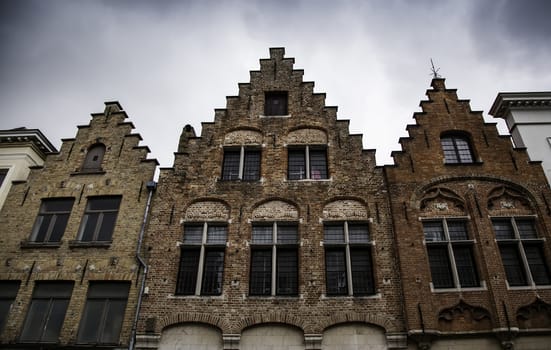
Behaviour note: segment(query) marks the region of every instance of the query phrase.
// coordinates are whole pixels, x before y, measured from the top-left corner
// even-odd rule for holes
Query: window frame
[[[492,228],[495,235],[495,240],[498,245],[501,259],[505,274],[508,288],[538,288],[551,286],[551,271],[544,250],[544,245],[545,239],[540,237],[538,232],[536,216],[491,216]],[[511,272],[506,266],[510,265],[505,263],[503,253],[504,248],[513,248],[520,266],[517,266],[525,280],[523,283],[510,282]],[[534,277],[535,273],[532,270],[532,266],[526,252],[526,246],[531,247],[537,247],[544,271],[548,283],[538,283]],[[498,238],[496,227],[498,221],[509,223],[512,230],[513,236],[509,238]],[[518,221],[525,221],[531,223],[531,227],[534,231],[534,237],[523,238],[518,226]]]
[[[445,217],[443,218],[424,218],[421,220],[423,225],[423,242],[425,246],[431,275],[431,288],[436,291],[448,290],[452,289],[457,290],[462,290],[479,289],[483,287],[483,281],[481,281],[475,254],[475,246],[476,240],[471,238],[468,222],[471,217]],[[436,285],[434,273],[435,267],[431,261],[431,256],[430,251],[443,250],[445,250],[446,259],[451,285]],[[460,282],[462,279],[458,262],[458,250],[465,247],[469,252],[471,275],[467,277],[478,283],[471,285]],[[443,238],[432,240],[427,239],[427,234],[425,224],[430,223],[441,223]],[[464,229],[464,233],[467,239],[453,239],[450,233],[450,222],[462,222]]]
[[[74,197],[53,197],[51,198],[46,198],[42,199],[40,208],[34,223],[29,240],[29,242],[36,244],[53,244],[60,243],[66,230],[75,199]],[[67,205],[71,201],[69,210],[55,210],[47,211],[46,203],[51,202],[57,202],[65,201]],[[65,222],[60,229],[59,240],[51,240],[52,236],[55,233],[56,225],[60,216],[63,221],[62,217],[66,217]],[[42,227],[45,217],[50,217],[47,229],[44,235],[44,240],[37,240],[37,237]]]
[[[373,252],[373,248],[374,243],[371,236],[371,229],[369,221],[359,220],[344,220],[342,221],[327,221],[323,223],[324,237],[323,245],[325,249],[325,279],[326,295],[333,297],[345,296],[354,297],[367,297],[377,295]],[[333,278],[329,277],[330,268],[328,256],[330,252],[340,252],[344,261],[343,267],[344,271],[340,270],[341,275],[344,272],[346,285],[340,287],[338,284],[337,289],[342,287],[343,291],[333,291],[335,288],[329,284]],[[367,273],[365,282],[367,287],[365,291],[361,291],[354,287],[356,265],[352,262],[356,252],[360,252],[362,255],[367,256],[367,260],[369,269],[364,272]],[[350,228],[354,226],[365,226],[367,236],[365,240],[361,240],[351,239]],[[332,226],[335,227],[342,227],[342,241],[328,239],[327,228]]]
[[[279,116],[285,116],[289,115],[289,95],[288,91],[265,91],[264,96],[264,116],[270,117]],[[282,102],[282,107],[276,105]]]
[[[329,172],[327,145],[320,145],[311,144],[307,145],[289,145],[287,148],[287,180],[292,181],[321,181],[330,179]],[[323,152],[324,158],[324,168],[318,177],[312,175],[314,170],[312,167],[312,152]],[[304,168],[304,178],[302,175],[303,173],[301,169],[299,175],[300,176],[292,175],[291,162],[291,154],[294,153],[298,154],[300,152],[304,156],[302,165]],[[296,171],[292,172],[296,174]]]
[[[180,296],[215,296],[222,295],[224,282],[225,249],[228,241],[228,224],[221,222],[186,222],[183,226],[183,241],[180,245],[180,258],[176,284],[175,295]],[[218,262],[216,269],[213,273],[218,274],[215,277],[219,286],[213,291],[205,289],[208,284],[208,272],[207,265],[209,262],[208,257],[210,253],[217,253],[221,253],[221,261]],[[184,268],[184,259],[189,257],[184,253],[192,251],[200,254],[195,258],[194,266],[188,272],[192,273],[191,278],[195,281],[195,285],[190,286],[184,285],[182,280],[186,271]],[[224,242],[209,242],[209,227],[222,227],[225,229]],[[186,242],[186,227],[201,227],[201,233],[200,242]]]
[[[293,221],[256,221],[251,224],[250,258],[249,279],[249,295],[256,297],[294,297],[298,296],[299,290],[299,240],[299,226],[297,222]],[[265,275],[269,275],[269,288],[263,287],[261,291],[257,289],[254,283],[257,271],[254,258],[259,252],[268,253],[270,265],[268,270],[267,268],[258,270]],[[288,283],[282,286],[281,282],[286,276],[282,270],[283,259],[279,259],[285,252],[294,255],[294,266],[289,269],[285,270],[289,279]],[[269,240],[255,242],[254,233],[256,227],[271,227],[271,236]],[[283,231],[283,227],[292,227],[295,232],[295,237],[293,241],[282,241]]]
[[[472,140],[469,134],[464,132],[446,132],[441,134],[440,139],[440,144],[444,159],[444,164],[449,165],[455,165],[476,164],[477,162]],[[467,149],[469,159],[463,158],[468,156],[465,152]],[[466,143],[467,148],[462,144],[459,143],[462,142]]]
[[[98,196],[88,197],[85,210],[81,220],[80,226],[78,231],[77,240],[78,243],[99,243],[112,242],[114,230],[116,226],[122,200],[122,195],[104,195]],[[112,225],[108,230],[109,234],[109,239],[105,240],[99,240],[98,238],[103,227],[105,216],[110,213],[115,213]],[[103,200],[108,201],[118,199],[118,203],[116,209],[109,208],[107,209],[91,209],[92,204],[95,200],[99,202]],[[91,239],[83,239],[87,228],[88,228],[90,217],[92,217],[96,214],[98,214],[98,218],[92,223],[89,225],[94,225],[94,229],[92,233]]]
[[[74,286],[74,281],[53,281],[36,281],[33,292],[20,333],[19,342],[24,343],[36,343],[53,344],[58,343],[60,334],[62,330]],[[60,324],[53,324],[51,317],[56,315],[60,317],[63,313],[62,319]],[[51,327],[56,334],[50,335],[51,339],[44,339],[46,333]],[[39,311],[40,305],[46,300],[46,310]],[[40,329],[40,335],[36,332]]]
[[[86,298],[86,302],[83,308],[76,337],[76,344],[89,344],[112,345],[119,344],[120,340],[120,333],[122,332],[131,286],[131,281],[90,281],[89,284]],[[88,330],[87,326],[95,329],[97,331],[91,335],[96,339],[93,341],[83,340],[84,332]],[[118,334],[114,340],[105,339],[105,331],[110,326],[109,330],[118,329]],[[107,321],[113,321],[112,311],[117,308],[121,308],[122,314],[118,314],[119,318],[116,324],[109,325]],[[117,294],[113,293],[110,295],[104,289],[110,287],[117,286],[117,288],[125,287],[124,293]],[[93,304],[101,304],[100,320],[95,321],[93,311]],[[99,296],[94,296],[95,293],[104,294]],[[104,291],[98,291],[103,287]],[[87,325],[91,322],[91,326]]]
[[[221,179],[223,181],[245,181],[250,182],[259,181],[261,178],[261,174],[262,152],[260,146],[245,146],[244,145],[237,147],[224,147],[223,152],[223,157]],[[230,152],[236,154],[238,149],[239,150],[238,172],[237,174],[227,174],[227,168],[233,167],[227,163],[228,159],[227,156]],[[258,165],[255,169],[257,175],[251,178],[245,173],[247,168],[248,161],[256,154],[258,154]]]

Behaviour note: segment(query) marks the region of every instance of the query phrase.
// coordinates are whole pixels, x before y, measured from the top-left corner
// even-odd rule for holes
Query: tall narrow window
[[[230,148],[224,149],[224,156],[222,174],[222,180],[232,180],[255,181],[260,180],[260,173],[261,153],[259,149],[241,147],[239,148]]]
[[[82,220],[78,236],[80,241],[93,242],[106,242],[111,241],[113,231],[116,221],[121,200],[121,196],[107,196],[103,197],[91,197],[89,198],[84,216]]]
[[[445,163],[450,164],[466,164],[474,162],[474,158],[472,149],[469,138],[465,135],[459,134],[446,134],[441,137],[441,143],[442,149],[444,153]]]
[[[265,107],[264,116],[283,116],[288,114],[288,92],[285,91],[281,92],[269,91],[271,92],[265,92]]]
[[[503,265],[506,273],[508,284],[511,286],[524,286],[551,285],[551,278],[549,270],[543,251],[543,239],[539,238],[537,232],[534,220],[530,218],[524,218],[512,217],[510,218],[496,218],[492,220],[493,226],[500,251]]]
[[[312,146],[308,146],[304,147],[293,147],[288,149],[288,180],[297,180],[308,179],[317,180],[328,179],[327,158],[326,149],[324,148]]]
[[[222,291],[224,260],[225,249],[227,238],[227,225],[211,223],[190,223],[184,225],[184,238],[181,247],[181,254],[177,285],[175,294],[180,295],[220,295]]]
[[[375,290],[373,272],[371,250],[371,243],[369,235],[368,223],[345,222],[335,223],[328,223],[324,225],[324,238],[325,254],[326,276],[326,289],[328,295],[354,295],[358,296],[374,294]]]
[[[10,313],[11,306],[17,295],[20,284],[20,281],[10,280],[0,281],[0,335],[2,331]]]
[[[48,199],[43,199],[40,209],[31,234],[30,241],[35,242],[60,242],[65,230],[69,217],[74,202],[74,198],[50,198]]]
[[[298,229],[296,224],[282,223],[272,222],[274,223],[259,223],[253,224],[252,231],[251,254],[250,287],[250,295],[298,295]]]
[[[22,330],[20,338],[21,342],[46,343],[54,343],[58,342],[60,332],[62,328],[73,287],[73,282],[52,282],[45,282],[37,281],[33,293],[32,298]]]
[[[124,318],[130,286],[128,282],[102,282],[90,282],[86,302],[79,327],[77,338],[77,344],[119,344],[120,340],[119,338]]]
[[[432,282],[434,288],[462,288],[477,287],[480,285],[478,275],[476,270],[472,248],[474,242],[469,237],[467,231],[465,220],[457,220],[443,219],[441,220],[432,220],[423,222],[423,226],[426,246],[431,270]]]
[[[106,149],[105,145],[100,143],[94,145],[89,148],[87,153],[83,164],[81,170],[83,172],[95,172],[102,171],[102,163],[103,159]]]

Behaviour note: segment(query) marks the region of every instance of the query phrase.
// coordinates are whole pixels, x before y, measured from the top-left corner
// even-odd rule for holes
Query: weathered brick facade
[[[44,348],[53,347],[68,347],[79,343],[77,338],[90,283],[105,281],[124,282],[130,287],[120,335],[113,335],[114,341],[109,341],[109,347],[128,346],[135,312],[141,270],[136,257],[138,238],[148,197],[147,182],[152,180],[157,163],[155,159],[145,159],[149,151],[147,147],[138,145],[141,139],[140,135],[131,133],[134,127],[117,102],[108,102],[104,113],[93,114],[89,125],[80,126],[75,139],[64,139],[60,152],[48,155],[43,167],[33,168],[26,182],[14,183],[0,217],[1,236],[0,241],[0,281],[19,281],[19,287],[1,336],[0,347],[16,346],[26,348],[37,346]],[[53,340],[50,331],[55,332],[47,319],[43,324],[45,331],[38,329],[22,330],[25,318],[30,325],[30,302],[39,283],[67,280],[72,287],[63,325],[57,338]],[[111,198],[106,196],[115,196],[121,200],[111,237],[107,239],[88,239],[80,234],[87,206],[91,198]],[[42,225],[37,221],[44,201],[53,198],[63,198],[72,201],[66,226],[59,240],[33,232],[33,227],[43,227],[46,233],[57,231],[57,227]],[[104,150],[102,165],[96,169],[83,171],[83,164],[88,152],[95,144]],[[29,339],[42,336],[42,344],[33,344]],[[47,313],[52,320],[56,311]],[[56,294],[56,289],[45,292]],[[98,320],[97,328],[103,327]],[[105,214],[102,220],[107,221]],[[58,215],[57,224],[61,221]],[[86,346],[94,345],[93,341]]]

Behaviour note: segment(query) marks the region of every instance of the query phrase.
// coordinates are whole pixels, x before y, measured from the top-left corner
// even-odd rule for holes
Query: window
[[[51,198],[42,200],[42,202],[38,216],[36,220],[31,234],[30,241],[35,242],[60,242],[65,230],[74,201],[74,198]]]
[[[73,282],[66,281],[60,282],[56,281],[46,282],[36,282],[36,283],[25,321],[22,330],[20,338],[21,342],[54,343],[58,342],[59,335],[63,324],[73,287]]]
[[[184,224],[184,237],[181,249],[180,265],[176,290],[175,294],[182,295],[220,295],[222,290],[224,259],[225,249],[227,237],[227,227],[221,224],[201,223]]]
[[[250,281],[250,295],[265,295],[269,296],[282,295],[286,295],[293,296],[298,294],[298,229],[296,224],[282,223],[273,222],[275,223],[261,223],[253,224],[252,231],[251,254]]]
[[[233,180],[256,181],[260,179],[260,172],[261,154],[260,150],[242,147],[240,148],[229,148],[224,150],[224,155],[222,175],[222,180]]]
[[[265,92],[265,109],[264,116],[281,116],[288,115],[288,92],[276,92],[272,91],[270,92]]]
[[[492,220],[494,230],[499,247],[504,268],[506,273],[508,284],[511,286],[524,286],[547,285],[551,284],[551,279],[548,267],[546,263],[543,251],[543,239],[538,238],[534,220],[530,218],[520,218],[512,217],[510,218],[496,218]]]
[[[130,283],[126,282],[105,282],[90,282],[87,298],[80,324],[77,339],[78,344],[119,344],[119,336],[122,326],[130,287]]]
[[[465,220],[442,219],[442,220],[423,221],[423,227],[425,240],[429,261],[433,285],[435,289],[444,288],[470,288],[479,286],[479,280],[475,266],[473,251],[473,240],[469,239]]]
[[[7,175],[8,171],[8,169],[0,169],[0,187],[1,187]]]
[[[88,242],[97,241],[102,242],[111,241],[121,199],[121,196],[107,196],[105,197],[93,197],[89,198],[84,216],[82,220],[78,236],[80,241]]]
[[[81,169],[82,172],[95,172],[102,171],[102,163],[106,148],[104,144],[96,144],[91,146],[88,151],[85,158],[83,165]]]
[[[324,225],[324,238],[325,254],[326,276],[326,289],[328,295],[353,295],[358,296],[375,294],[371,252],[371,243],[369,235],[368,223],[344,222],[337,223],[329,223]]]
[[[20,285],[20,281],[8,281],[0,281],[0,333],[1,333],[7,320],[8,316],[10,312],[11,306],[17,295],[18,290]]]
[[[310,179],[315,180],[328,179],[327,159],[326,150],[325,148],[320,148],[312,146],[308,146],[301,148],[289,148],[288,153],[288,180],[295,180]]]
[[[441,143],[442,149],[444,153],[445,163],[450,164],[466,164],[474,162],[474,158],[472,150],[469,139],[467,136],[459,134],[448,134],[441,137]]]

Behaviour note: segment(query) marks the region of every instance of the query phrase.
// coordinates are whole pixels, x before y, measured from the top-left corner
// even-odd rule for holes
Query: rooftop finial
[[[438,75],[438,72],[440,68],[435,68],[432,58],[430,59],[431,65],[431,74],[432,74],[434,79],[440,78],[441,77],[439,73]]]

